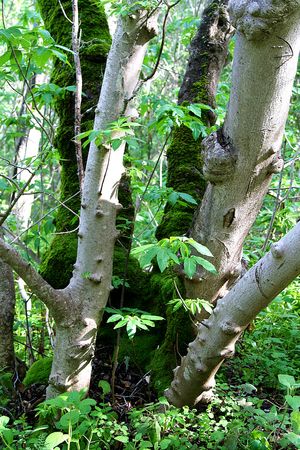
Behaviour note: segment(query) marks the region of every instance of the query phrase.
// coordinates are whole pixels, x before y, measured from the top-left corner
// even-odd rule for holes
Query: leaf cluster
[[[177,265],[183,264],[185,274],[188,278],[192,278],[196,273],[198,264],[206,270],[212,273],[216,273],[215,266],[209,261],[200,256],[197,256],[191,253],[195,251],[207,257],[214,257],[208,248],[192,239],[193,238],[174,236],[176,237],[165,238],[154,244],[147,244],[136,248],[132,250],[132,255],[140,255],[140,264],[142,268],[148,267],[151,263],[153,259],[155,259],[161,272],[172,265],[176,264]]]
[[[133,339],[138,329],[143,330],[149,330],[149,327],[155,327],[155,321],[160,321],[165,319],[163,317],[154,315],[144,311],[134,308],[125,308],[117,309],[106,307],[105,310],[106,312],[111,314],[109,318],[107,319],[107,323],[116,323],[114,326],[114,330],[125,326],[129,339]]]

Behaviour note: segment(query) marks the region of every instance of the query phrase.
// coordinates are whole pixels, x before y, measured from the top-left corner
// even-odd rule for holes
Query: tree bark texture
[[[199,28],[190,45],[189,51],[190,55],[187,67],[178,97],[178,103],[203,103],[215,108],[215,98],[218,81],[228,55],[228,44],[233,32],[229,19],[227,8],[228,0],[212,0],[204,11]],[[201,149],[201,138],[195,141],[190,130],[185,125],[174,130],[171,143],[167,151],[168,169],[167,185],[176,191],[190,194],[200,203],[207,185],[202,173],[203,160]],[[185,234],[191,227],[194,211],[194,207],[175,205],[171,207],[167,205],[163,218],[156,232],[156,237],[160,239],[172,236]],[[209,126],[214,124],[216,119],[215,115],[211,110],[203,115],[204,122]]]
[[[78,390],[89,385],[93,352],[97,329],[111,289],[111,281],[114,244],[118,234],[115,225],[116,214],[120,206],[118,199],[118,188],[123,171],[123,161],[124,145],[113,151],[110,146],[104,145],[98,148],[93,141],[89,149],[82,197],[77,257],[71,281],[66,290],[70,295],[71,299],[62,317],[55,310],[51,311],[57,325],[57,337],[47,396],[53,396],[63,390]],[[118,25],[108,57],[107,64],[95,117],[94,130],[104,130],[107,125],[123,114],[127,115],[127,101],[132,95],[137,84],[148,41],[155,35],[155,23],[146,12],[138,12],[133,16],[127,16],[119,20]]]
[[[205,398],[201,393],[213,387],[215,374],[224,358],[232,354],[235,341],[249,322],[264,307],[299,273],[299,254],[290,251],[289,237],[294,243],[299,233],[299,226],[278,245],[284,249],[284,257],[280,258],[271,253],[262,260],[226,295],[230,287],[241,273],[241,258],[243,242],[260,209],[264,196],[267,192],[272,175],[281,169],[283,162],[280,155],[281,142],[288,111],[293,82],[296,71],[300,41],[300,2],[289,2],[265,1],[261,6],[257,1],[229,1],[229,8],[233,23],[237,29],[237,36],[233,71],[232,90],[227,114],[223,128],[205,139],[204,167],[203,171],[208,184],[202,203],[195,217],[192,233],[194,239],[208,246],[214,255],[218,271],[217,277],[200,270],[192,280],[186,280],[187,298],[204,298],[212,301],[220,297],[215,311],[204,325],[200,325],[196,340],[191,344],[187,355],[175,372],[174,380],[166,395],[175,405],[192,404]],[[289,270],[291,275],[285,275]]]
[[[11,267],[3,261],[0,256],[0,330],[0,375],[2,371],[9,371],[14,369],[15,361],[14,352],[13,331],[15,304],[15,292],[13,272]]]
[[[56,234],[43,258],[40,270],[45,279],[55,288],[60,289],[66,287],[69,283],[76,258],[77,244],[77,232],[78,220],[75,214],[79,214],[80,204],[79,183],[77,162],[74,139],[75,97],[73,92],[66,91],[64,96],[55,101],[55,110],[59,120],[59,124],[55,136],[55,145],[60,155],[60,181],[59,192],[61,205],[57,210],[55,217],[56,232],[65,234]],[[100,93],[107,56],[111,42],[104,10],[100,3],[95,4],[94,0],[78,0],[79,18],[81,33],[81,40],[79,52],[80,64],[83,79],[81,111],[81,130],[86,131],[92,128],[95,110]],[[46,0],[37,0],[46,28],[58,44],[71,48],[72,44],[72,24],[65,15],[72,21],[72,2],[68,0],[61,0],[62,9],[59,2],[53,3]],[[76,69],[70,56],[71,67],[56,59],[50,81],[62,87],[74,85],[76,78]],[[87,148],[83,153],[84,165],[87,157]],[[77,108],[77,122],[80,116]]]
[[[299,7],[295,9],[295,3],[289,3],[290,9],[278,2],[265,2],[264,7],[258,7],[258,3],[250,1],[244,2],[235,1],[229,3],[233,24],[237,27],[236,45],[233,68],[231,95],[224,126],[204,140],[204,163],[203,172],[208,184],[202,203],[195,215],[191,233],[194,239],[208,246],[213,253],[218,272],[217,277],[200,270],[192,281],[186,280],[187,297],[192,298],[204,298],[212,301],[224,295],[232,283],[240,276],[242,248],[243,242],[259,211],[273,174],[281,170],[283,163],[280,153],[280,148],[287,115],[294,77],[296,72],[300,42],[299,35]]]
[[[165,394],[171,403],[177,406],[193,405],[202,399],[203,393],[211,390],[215,384],[214,377],[224,359],[233,356],[236,341],[247,326],[256,316],[265,307],[300,273],[300,222],[285,237],[271,247],[271,251],[264,256],[256,265],[252,267],[224,298],[219,300],[209,319],[199,326],[197,338],[190,344],[188,353],[183,359],[181,366],[175,369],[175,376],[171,386]]]

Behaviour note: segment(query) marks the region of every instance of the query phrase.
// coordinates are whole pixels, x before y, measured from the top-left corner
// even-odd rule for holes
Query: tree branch
[[[16,273],[22,278],[33,292],[46,304],[48,308],[52,308],[54,304],[58,302],[58,291],[52,288],[31,265],[29,262],[25,261],[13,247],[5,242],[1,237],[0,240],[0,258],[2,258],[4,262],[11,266]]]

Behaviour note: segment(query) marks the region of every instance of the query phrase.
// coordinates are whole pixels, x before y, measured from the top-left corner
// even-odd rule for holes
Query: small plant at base
[[[287,391],[287,395],[285,395],[286,407],[286,413],[288,408],[292,408],[292,412],[289,414],[289,418],[292,430],[285,434],[281,444],[285,444],[287,439],[288,442],[293,444],[296,448],[300,448],[300,396],[294,395],[295,391],[300,388],[300,383],[296,381],[294,377],[290,375],[284,374],[279,374],[278,377],[279,383],[285,387]]]
[[[149,330],[148,326],[149,327],[155,327],[155,321],[160,321],[165,319],[160,316],[153,315],[146,312],[138,309],[128,308],[114,309],[108,307],[104,310],[112,315],[108,318],[107,323],[113,323],[117,322],[113,328],[116,329],[126,326],[126,329],[129,339],[133,339],[138,329],[145,330]]]
[[[168,304],[173,305],[172,309],[175,313],[178,309],[182,307],[188,312],[189,312],[194,315],[199,314],[200,314],[202,308],[210,314],[212,313],[213,309],[213,305],[208,302],[208,301],[201,299],[198,298],[194,299],[185,299],[181,298],[176,298],[174,299],[169,301]]]

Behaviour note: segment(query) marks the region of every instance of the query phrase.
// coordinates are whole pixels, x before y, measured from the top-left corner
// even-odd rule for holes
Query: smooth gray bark
[[[191,298],[204,298],[211,301],[223,296],[241,274],[241,259],[243,242],[249,231],[259,211],[273,174],[281,170],[283,162],[280,153],[280,149],[285,123],[287,118],[292,87],[297,67],[300,39],[299,7],[295,9],[295,3],[290,3],[290,14],[282,17],[282,11],[288,12],[287,6],[282,7],[282,2],[266,1],[263,7],[257,9],[258,2],[248,1],[231,1],[229,7],[234,24],[237,28],[232,80],[232,89],[224,126],[204,140],[204,175],[209,182],[201,205],[195,216],[191,234],[194,239],[208,246],[213,253],[218,272],[218,277],[200,270],[192,281],[186,280],[187,296]]]
[[[236,342],[243,331],[262,309],[266,307],[300,272],[300,222],[285,237],[271,247],[271,251],[267,254],[254,266],[246,274],[232,289],[225,297],[219,300],[217,305],[210,317],[204,323],[199,325],[197,337],[189,346],[188,354],[183,358],[181,366],[175,369],[175,376],[171,386],[165,393],[169,401],[176,406],[193,405],[199,401],[203,400],[203,396],[214,387],[215,383],[214,377],[224,359],[233,356]]]

